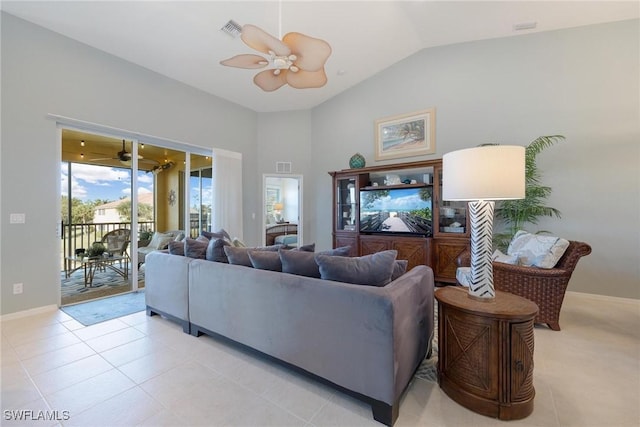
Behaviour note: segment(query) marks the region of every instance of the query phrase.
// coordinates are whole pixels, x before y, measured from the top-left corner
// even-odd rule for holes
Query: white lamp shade
[[[525,147],[517,146],[489,145],[455,151],[443,155],[443,200],[455,201],[520,199],[525,197]]]

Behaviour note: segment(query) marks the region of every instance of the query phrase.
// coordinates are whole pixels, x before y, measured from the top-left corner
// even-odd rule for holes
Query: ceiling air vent
[[[279,173],[291,173],[292,169],[292,163],[290,162],[276,162],[276,172]]]
[[[242,26],[234,21],[233,20],[229,20],[221,29],[221,31],[230,36],[233,38],[237,38],[241,34],[242,30]]]

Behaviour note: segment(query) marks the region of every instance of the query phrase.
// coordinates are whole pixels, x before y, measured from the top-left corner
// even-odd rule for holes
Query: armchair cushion
[[[519,261],[519,258],[517,254],[509,255],[503,253],[498,249],[496,249],[492,256],[492,260],[498,262],[514,265],[518,265]]]
[[[518,257],[520,266],[533,266],[547,269],[552,268],[557,264],[569,245],[569,240],[556,237],[529,233],[523,230],[519,230],[512,239],[508,249],[508,255]]]

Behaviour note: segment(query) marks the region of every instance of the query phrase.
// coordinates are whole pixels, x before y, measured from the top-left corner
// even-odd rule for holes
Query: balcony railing
[[[62,231],[61,248],[61,270],[65,271],[65,257],[74,255],[76,250],[80,248],[89,249],[94,242],[100,242],[103,236],[109,232],[118,229],[131,229],[131,222],[93,223],[84,223],[66,224],[62,221],[61,226]],[[132,233],[132,239],[141,240],[140,237],[142,232],[148,231],[154,233],[156,224],[152,221],[139,221],[137,234]],[[200,224],[197,217],[190,220],[190,237],[196,237],[200,232]]]

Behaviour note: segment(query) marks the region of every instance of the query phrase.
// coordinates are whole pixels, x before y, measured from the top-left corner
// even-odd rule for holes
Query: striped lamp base
[[[471,227],[471,280],[468,291],[470,295],[477,298],[488,299],[495,298],[495,290],[493,282],[492,246],[494,207],[495,205],[493,201],[485,201],[481,200],[468,203],[469,208]]]

